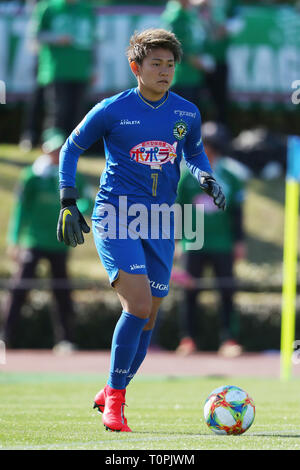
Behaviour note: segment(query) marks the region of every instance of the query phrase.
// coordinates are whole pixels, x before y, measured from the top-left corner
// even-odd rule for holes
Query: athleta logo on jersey
[[[146,165],[150,165],[152,169],[160,169],[160,166],[168,162],[174,163],[175,159],[177,156],[176,152],[177,142],[172,145],[168,143],[161,141],[147,141],[139,144],[134,147],[130,151],[130,159],[139,163]]]
[[[141,123],[140,120],[133,120],[123,119],[120,121],[120,125],[139,125]]]

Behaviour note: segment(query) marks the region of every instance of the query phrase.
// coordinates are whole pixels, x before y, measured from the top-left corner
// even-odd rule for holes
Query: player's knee
[[[150,317],[152,308],[152,299],[142,298],[141,299],[137,299],[132,306],[131,306],[129,311],[134,315],[139,317],[140,318],[146,319]]]

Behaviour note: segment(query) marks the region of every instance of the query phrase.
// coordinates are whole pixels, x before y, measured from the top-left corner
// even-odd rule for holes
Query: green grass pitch
[[[299,380],[292,380],[288,383],[282,383],[275,379],[215,378],[183,378],[139,377],[128,387],[126,415],[134,433],[113,433],[105,431],[100,415],[92,407],[94,394],[104,385],[105,377],[96,375],[7,373],[0,374],[0,449],[41,450],[224,450],[300,450],[300,440]],[[203,418],[203,404],[208,395],[216,386],[231,384],[245,388],[255,401],[256,409],[256,416],[253,426],[242,436],[216,436],[206,425]]]

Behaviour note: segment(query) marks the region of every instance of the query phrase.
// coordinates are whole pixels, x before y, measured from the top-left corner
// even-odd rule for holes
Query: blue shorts
[[[103,238],[101,235],[101,220],[93,220],[93,232],[95,244],[102,263],[108,274],[111,285],[118,277],[120,269],[128,273],[135,274],[147,274],[149,281],[152,295],[156,297],[164,297],[168,295],[170,279],[174,253],[174,239],[143,239],[141,238],[133,239],[129,237],[125,239],[117,238]]]

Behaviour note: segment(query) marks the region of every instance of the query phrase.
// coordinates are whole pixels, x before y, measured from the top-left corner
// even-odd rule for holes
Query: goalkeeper
[[[58,223],[58,239],[73,247],[84,242],[83,233],[89,231],[76,205],[77,192],[75,186],[76,167],[79,156],[100,138],[104,139],[106,166],[101,178],[92,218],[94,240],[99,255],[122,306],[122,313],[116,325],[112,340],[110,369],[107,385],[95,396],[95,406],[103,412],[102,421],[107,430],[130,432],[124,412],[126,388],[145,358],[158,310],[163,299],[168,293],[174,250],[174,232],[170,229],[170,236],[165,237],[165,227],[154,226],[152,215],[154,208],[162,204],[170,208],[175,201],[180,172],[180,162],[183,155],[190,170],[201,186],[213,199],[220,209],[225,209],[225,198],[221,188],[213,176],[201,139],[200,112],[194,104],[169,91],[175,71],[175,64],[181,60],[181,46],[175,35],[162,29],[151,29],[132,35],[127,52],[130,67],[137,80],[137,87],[103,100],[90,111],[65,142],[60,155],[60,178],[61,210]],[[133,231],[134,214],[139,211],[146,215],[143,220],[148,230]],[[124,222],[126,207],[129,217]]]

